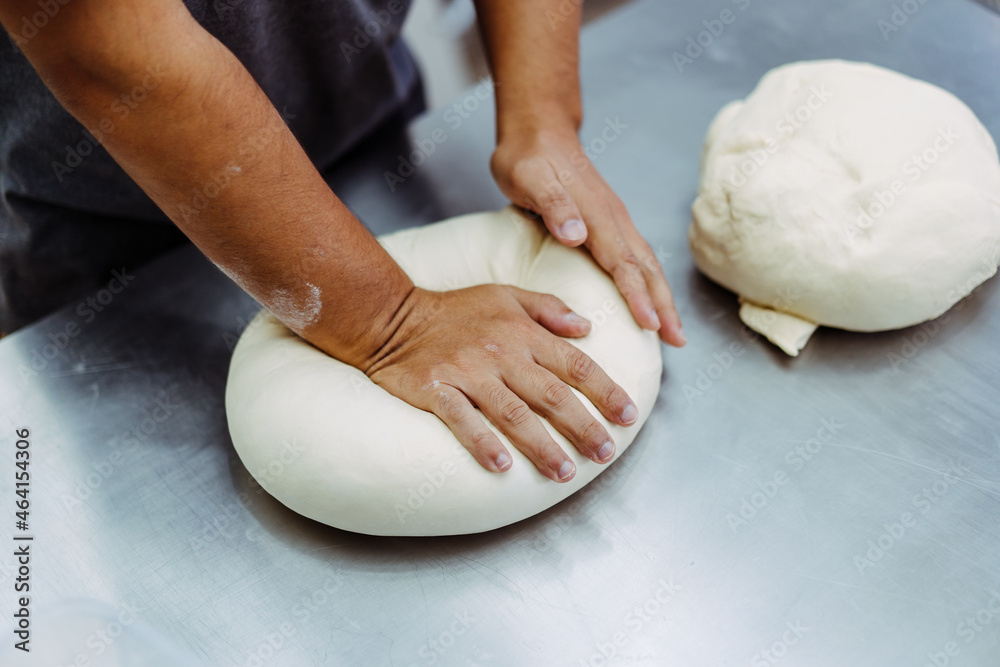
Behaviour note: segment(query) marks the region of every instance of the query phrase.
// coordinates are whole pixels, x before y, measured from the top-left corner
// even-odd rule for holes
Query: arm
[[[585,245],[600,265],[613,277],[638,323],[647,329],[658,330],[663,341],[679,347],[686,343],[669,288],[653,252],[635,228],[623,203],[591,164],[577,138],[582,116],[578,70],[578,40],[582,0],[475,0],[495,82],[497,113],[497,147],[490,166],[501,190],[515,203],[540,214],[550,232],[568,246]]]
[[[582,391],[608,418],[622,425],[634,422],[635,409],[627,395],[587,357],[557,336],[584,336],[590,326],[557,299],[509,287],[485,286],[440,293],[417,289],[401,269],[328,188],[267,98],[233,55],[197,24],[179,0],[72,0],[20,48],[59,100],[86,128],[100,128],[102,119],[115,118],[113,131],[102,132],[106,150],[180,228],[213,261],[298,334],[332,356],[361,369],[387,391],[417,407],[438,415],[485,468],[499,472],[511,466],[510,456],[473,407],[472,402],[546,475],[559,482],[571,479],[576,469],[531,411],[546,415],[584,455],[605,463],[615,452],[608,433],[569,391],[568,384]],[[7,0],[0,4],[0,22],[14,35],[23,17],[37,10],[35,0]],[[114,114],[116,99],[139,86],[147,93],[124,118]],[[503,354],[483,356],[487,341]]]
[[[206,255],[299,334],[333,356],[359,366],[382,341],[376,335],[389,328],[414,285],[325,184],[273,106],[235,57],[199,26],[178,0],[146,0],[140,5],[122,0],[76,0],[64,5],[43,29],[19,46],[62,104],[86,127],[97,130],[111,118],[114,131],[101,133],[104,147],[151,198]],[[20,1],[0,4],[0,20],[14,33],[21,17],[37,9],[34,2]],[[128,115],[121,119],[119,96],[138,87],[148,92]]]

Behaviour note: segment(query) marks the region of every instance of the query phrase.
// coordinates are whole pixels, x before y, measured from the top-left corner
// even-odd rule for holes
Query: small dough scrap
[[[331,358],[295,335],[265,309],[249,324],[234,350],[226,392],[226,408],[232,441],[244,465],[266,491],[295,512],[337,528],[374,535],[425,536],[476,533],[507,525],[541,512],[588,484],[608,467],[586,459],[544,419],[542,425],[577,465],[577,474],[569,483],[556,483],[545,477],[484,418],[510,452],[514,465],[503,474],[483,470],[436,415],[417,409],[383,390],[358,369]],[[616,441],[616,458],[627,449],[651,411],[660,387],[661,349],[657,334],[638,327],[613,281],[582,248],[567,248],[554,239],[540,222],[530,220],[513,208],[470,215],[381,237],[380,242],[418,286],[432,290],[449,290],[489,283],[507,284],[560,297],[570,308],[593,322],[587,337],[567,340],[590,356],[631,396],[639,411],[638,421],[628,428],[609,423],[577,390],[573,392]]]
[[[996,272],[1000,259],[1000,162],[992,136],[964,103],[941,88],[874,65],[832,60],[788,64],[769,71],[746,99],[725,104],[709,127],[703,151],[699,189],[688,237],[696,265],[706,276],[741,296],[741,319],[791,355],[797,354],[817,325],[860,331],[899,329],[938,317]]]
[[[817,324],[787,313],[781,312],[766,306],[761,306],[741,297],[739,317],[748,327],[760,333],[790,356],[797,356],[817,328]]]

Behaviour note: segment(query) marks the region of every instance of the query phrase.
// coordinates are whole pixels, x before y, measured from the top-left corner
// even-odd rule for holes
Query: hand
[[[551,437],[536,414],[542,415],[585,456],[601,464],[611,460],[616,448],[606,429],[569,389],[571,385],[587,397],[608,421],[625,426],[637,420],[637,409],[627,395],[594,361],[558,336],[581,337],[588,333],[591,325],[555,297],[509,286],[484,285],[447,292],[433,292],[415,288],[404,303],[402,323],[365,368],[366,374],[381,387],[410,404],[437,415],[485,469],[499,473],[511,468],[512,458],[475,409],[475,405],[542,474],[559,483],[571,480],[576,471],[574,463]]]
[[[574,132],[568,129],[508,133],[498,146],[491,161],[491,170],[500,188],[514,203],[541,215],[547,228],[559,241],[568,246],[585,245],[598,263],[611,275],[640,326],[659,331],[660,339],[679,348],[686,342],[670,289],[655,255],[635,227],[624,205],[590,162]]]

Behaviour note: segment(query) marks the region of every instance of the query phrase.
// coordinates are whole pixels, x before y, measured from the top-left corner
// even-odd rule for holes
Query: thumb
[[[591,324],[588,320],[575,313],[560,299],[554,295],[524,290],[511,286],[506,286],[518,301],[529,317],[537,322],[554,334],[559,336],[575,338],[585,336],[590,332]]]
[[[524,195],[528,208],[541,215],[545,225],[552,235],[563,244],[572,247],[580,245],[587,239],[588,231],[581,214],[572,197],[558,178],[550,164],[545,163],[533,165],[523,182],[527,190]]]

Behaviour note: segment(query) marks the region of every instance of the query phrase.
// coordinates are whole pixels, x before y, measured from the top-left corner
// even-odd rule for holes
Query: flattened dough
[[[694,203],[689,238],[696,264],[708,277],[740,295],[742,320],[794,357],[818,325],[860,331],[898,329],[936,318],[994,274],[1000,259],[1000,164],[993,139],[969,108],[956,97],[935,86],[874,65],[838,61],[791,63],[768,72],[748,98],[725,105],[711,124],[705,141],[698,197]]]
[[[583,457],[543,419],[551,435],[575,461],[579,471],[570,483],[558,484],[544,477],[494,428],[514,459],[510,470],[496,475],[481,468],[435,415],[412,407],[371,382],[361,371],[327,356],[295,335],[265,309],[251,322],[237,344],[231,364],[225,399],[231,437],[241,460],[261,486],[290,509],[331,526],[366,534],[421,536],[476,533],[507,525],[543,511],[584,486],[607,468]],[[609,423],[580,393],[573,391],[615,439],[620,457],[649,415],[659,390],[661,370],[660,344],[656,334],[638,327],[613,282],[584,250],[563,247],[539,224],[511,209],[470,215],[381,237],[380,242],[420,288],[447,290],[488,283],[511,284],[529,290],[555,294],[594,325],[587,337],[570,341],[593,358],[635,400],[640,418],[628,429]]]

